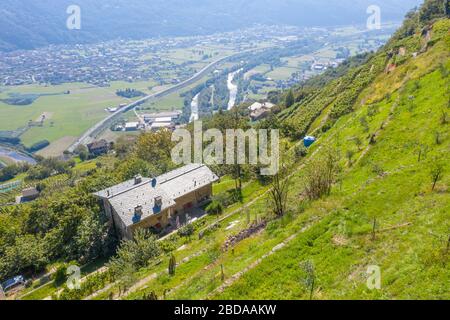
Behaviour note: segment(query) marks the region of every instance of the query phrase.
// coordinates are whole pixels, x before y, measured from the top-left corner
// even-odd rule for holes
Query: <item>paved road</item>
[[[196,82],[218,65],[230,59],[243,54],[256,51],[263,50],[269,48],[259,48],[257,49],[252,49],[243,51],[214,61],[201,70],[192,77],[169,88],[153,94],[144,97],[136,101],[131,103],[112,114],[89,129],[74,143],[68,148],[68,152],[72,152],[80,145],[85,145],[93,141],[96,135],[97,135],[113,123],[114,120],[124,113],[150,100],[161,98],[184,88]]]

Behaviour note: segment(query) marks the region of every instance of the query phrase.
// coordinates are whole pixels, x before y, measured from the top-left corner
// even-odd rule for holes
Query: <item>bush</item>
[[[54,275],[54,280],[56,285],[59,286],[63,284],[67,279],[67,265],[65,264],[59,265]]]
[[[156,238],[147,231],[142,229],[140,229],[135,232],[134,239],[129,241],[123,241],[119,249],[118,249],[116,257],[112,258],[108,265],[113,276],[120,277],[125,276],[126,270],[131,270],[136,271],[145,266],[152,260],[160,256],[161,252],[162,251]]]
[[[178,230],[178,235],[182,237],[190,237],[188,236],[194,235],[193,234],[195,230],[193,225],[191,224],[187,224]]]
[[[210,203],[206,209],[206,212],[209,214],[215,214],[219,215],[223,213],[224,208],[221,202],[214,200],[211,204]]]
[[[241,197],[238,193],[240,192],[233,189],[223,193],[219,194],[218,195],[213,197],[213,203],[220,203],[223,209],[224,208],[228,207],[240,201]]]
[[[295,156],[297,159],[304,158],[307,154],[308,153],[307,149],[304,145],[300,144],[296,146],[294,150],[295,154]]]

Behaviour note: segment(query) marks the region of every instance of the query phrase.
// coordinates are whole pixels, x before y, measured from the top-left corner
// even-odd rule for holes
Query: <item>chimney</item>
[[[136,175],[134,178],[134,184],[137,185],[141,183],[142,183],[142,176],[140,175]]]
[[[140,206],[135,207],[134,212],[135,210],[135,216],[142,217],[143,213],[143,207],[139,205]]]
[[[141,206],[136,206],[134,210],[134,215],[132,219],[133,223],[139,223],[141,220],[143,213],[143,207]]]
[[[162,207],[162,197],[160,196],[156,197],[155,196],[154,202],[155,200],[155,206],[158,207]]]

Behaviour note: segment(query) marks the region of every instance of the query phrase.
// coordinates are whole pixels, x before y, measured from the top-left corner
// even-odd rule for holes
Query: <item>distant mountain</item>
[[[265,24],[285,24],[301,26],[325,26],[358,23],[364,23],[367,19],[366,9],[370,5],[375,4],[381,6],[382,20],[387,21],[400,21],[408,10],[422,2],[421,0],[220,0],[76,0],[2,0],[0,11],[0,50],[28,49],[51,44],[79,43],[94,42],[119,38],[138,39],[161,36],[176,36],[210,34],[216,32],[233,30],[258,23]],[[81,30],[67,30],[66,25],[67,15],[66,10],[72,3],[81,7]]]

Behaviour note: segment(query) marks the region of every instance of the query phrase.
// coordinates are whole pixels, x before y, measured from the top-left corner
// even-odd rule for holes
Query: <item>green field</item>
[[[32,127],[26,133],[21,136],[23,143],[27,146],[42,140],[46,139],[53,142],[68,136],[76,137],[100,120],[107,116],[107,112],[104,109],[111,106],[115,106],[128,101],[115,95],[115,91],[110,88],[101,88],[95,87],[85,84],[79,83],[48,87],[42,86],[28,86],[9,88],[7,92],[1,93],[4,98],[8,92],[27,93],[41,94],[44,93],[60,93],[69,89],[71,93],[67,95],[46,96],[38,98],[33,104],[26,106],[16,106],[0,103],[0,130],[15,130],[21,127],[26,127],[29,121],[37,121],[44,113],[48,116],[42,127]]]

